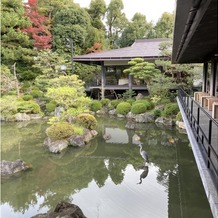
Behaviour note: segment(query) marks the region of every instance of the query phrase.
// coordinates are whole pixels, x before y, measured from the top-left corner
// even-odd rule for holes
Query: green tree
[[[155,78],[159,73],[160,75],[160,70],[156,68],[154,63],[146,62],[145,62],[143,58],[135,58],[130,61],[127,63],[131,66],[129,68],[124,70],[124,73],[127,73],[133,76],[138,79],[144,80],[144,81],[147,85],[148,90],[150,90],[150,87]]]
[[[122,0],[111,0],[110,4],[108,6],[106,14],[107,33],[107,38],[109,42],[110,47],[112,48],[116,46],[118,38],[121,35],[122,31],[126,26],[128,22],[128,21],[124,12],[121,11],[125,8],[124,7]]]
[[[156,38],[168,38],[172,37],[173,29],[174,15],[172,13],[164,12],[161,17],[156,24],[154,30],[155,28],[155,32]]]
[[[57,12],[54,17],[53,22],[52,32],[53,36],[53,43],[54,49],[63,50],[64,47],[65,49],[66,43],[66,38],[70,38],[73,40],[74,46],[74,53],[78,52],[79,54],[79,48],[84,48],[86,38],[88,37],[87,34],[87,29],[90,27],[91,23],[89,14],[83,9],[78,6],[76,6],[72,8],[64,8]],[[89,46],[90,47],[93,45]]]
[[[10,68],[16,61],[16,70],[20,80],[31,79],[35,78],[37,72],[34,72],[32,66],[33,61],[33,57],[37,52],[33,50],[33,43],[30,39],[27,34],[23,33],[21,30],[28,27],[32,23],[30,23],[25,15],[24,4],[19,0],[2,0],[1,5],[1,52],[2,64],[4,64]]]
[[[148,38],[149,38],[152,25],[152,23],[148,23],[145,15],[138,13],[137,13],[133,16],[132,20],[124,30],[119,40],[119,43],[121,47],[126,47],[131,45],[134,43],[135,39]]]
[[[104,16],[106,12],[106,4],[104,0],[91,0],[90,7],[89,5],[88,13],[89,13],[91,18],[92,26],[100,30],[105,30],[105,27],[102,21]]]

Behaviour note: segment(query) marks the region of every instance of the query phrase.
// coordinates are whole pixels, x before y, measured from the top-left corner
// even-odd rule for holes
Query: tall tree
[[[132,20],[124,30],[119,40],[119,43],[121,47],[124,47],[132,45],[136,38],[137,39],[144,38],[148,38],[150,37],[149,33],[150,34],[152,27],[152,23],[148,23],[145,15],[138,13],[137,13],[133,16]]]
[[[34,41],[34,47],[38,49],[46,49],[51,48],[51,34],[48,28],[49,22],[48,18],[38,13],[38,0],[28,0],[28,2],[26,6],[26,15],[30,20],[32,24],[27,28],[26,28],[21,31],[25,32],[30,35],[30,36]]]
[[[89,5],[88,13],[89,13],[91,18],[92,26],[100,30],[105,30],[105,27],[102,21],[104,16],[106,12],[106,4],[104,0],[91,0],[90,7]]]
[[[28,35],[21,31],[22,29],[26,28],[31,24],[25,15],[24,4],[19,0],[2,0],[1,3],[1,52],[2,64],[4,64],[10,68],[16,61],[16,67],[18,78],[23,80],[28,78],[29,79],[34,78],[35,74],[32,70],[31,66],[33,62],[33,56],[35,55],[36,51],[33,50],[33,44]]]
[[[175,16],[171,13],[164,12],[161,17],[158,21],[155,26],[155,32],[156,38],[168,38],[172,37],[173,27],[174,17]]]
[[[53,43],[54,49],[58,49],[62,50],[65,46],[66,41],[66,38],[71,38],[73,41],[75,52],[78,52],[75,50],[80,48],[79,47],[83,49],[87,35],[87,29],[90,27],[91,23],[89,14],[83,9],[81,8],[77,5],[74,6],[76,7],[70,8],[64,8],[56,13],[53,20],[52,35],[53,33]],[[92,43],[89,47],[93,45]]]
[[[128,22],[128,21],[124,12],[121,11],[125,8],[124,7],[122,0],[111,0],[110,4],[108,6],[106,14],[107,33],[107,37],[109,41],[109,46],[110,44],[111,48],[116,47],[117,42],[120,35],[121,35],[122,31],[126,26]]]

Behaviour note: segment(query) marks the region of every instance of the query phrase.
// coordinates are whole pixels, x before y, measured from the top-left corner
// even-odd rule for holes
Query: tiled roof
[[[75,56],[73,60],[80,62],[85,62],[89,61],[91,62],[100,61],[115,60],[113,61],[124,60],[131,60],[132,58],[141,57],[145,59],[153,59],[163,57],[160,55],[159,44],[162,42],[169,41],[169,39],[138,39],[129,47],[127,47],[116,49],[109,50],[100,52],[87,54],[79,56]]]

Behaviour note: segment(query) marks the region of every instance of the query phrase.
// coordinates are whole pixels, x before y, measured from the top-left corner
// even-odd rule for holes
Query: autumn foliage
[[[27,28],[22,30],[22,31],[27,33],[31,36],[34,41],[34,47],[38,49],[47,49],[51,48],[52,45],[51,44],[52,39],[51,34],[48,27],[49,23],[49,21],[47,17],[38,13],[38,1],[36,0],[28,0],[28,2],[26,5],[26,15],[30,20],[32,24],[32,25]]]
[[[104,44],[100,43],[96,42],[98,43],[93,43],[95,44],[91,47],[87,49],[88,53],[94,53],[104,51],[102,49],[103,45]]]

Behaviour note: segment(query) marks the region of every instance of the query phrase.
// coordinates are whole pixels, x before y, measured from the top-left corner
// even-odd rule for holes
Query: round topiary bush
[[[21,98],[25,101],[28,101],[33,99],[33,96],[31,95],[25,95]]]
[[[166,116],[175,115],[177,115],[178,111],[179,113],[179,108],[177,103],[169,103],[167,104],[166,104],[164,108],[164,112]]]
[[[147,108],[146,104],[142,103],[138,103],[133,105],[132,104],[131,111],[133,114],[138,114],[145,113],[147,109]]]
[[[90,105],[90,110],[95,112],[102,109],[102,103],[101,102],[97,100],[93,100]]]
[[[48,137],[54,140],[58,140],[67,138],[73,135],[74,133],[74,129],[72,125],[67,122],[56,122],[46,129],[46,133]]]
[[[34,97],[32,98],[38,98],[43,96],[41,95],[43,95],[41,91],[37,90],[33,90],[29,93]]]
[[[154,105],[151,101],[147,100],[143,99],[145,100],[138,100],[134,102],[133,101],[133,106],[134,104],[143,103],[145,106],[146,104],[147,110],[151,110],[154,106]]]
[[[111,109],[115,109],[117,106],[121,101],[116,99],[115,100],[111,100],[110,105],[111,105]]]
[[[110,100],[106,98],[104,98],[100,100],[101,103],[103,107],[107,107],[110,103]]]
[[[56,107],[56,104],[55,103],[51,101],[52,102],[47,103],[46,106],[46,110],[50,113],[54,111]]]
[[[122,102],[118,104],[116,109],[118,114],[125,115],[129,112],[130,112],[131,108],[131,104],[127,102]]]
[[[37,114],[41,113],[41,111],[40,107],[35,101],[31,100],[27,101],[18,101],[17,107],[17,111],[21,113],[33,114]]]
[[[89,114],[85,114],[86,113],[82,114],[79,114],[76,119],[79,124],[84,127],[88,129],[93,129],[95,128],[97,124],[97,120],[96,119],[93,115]]]

